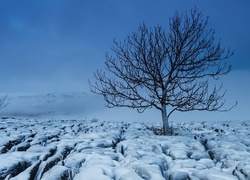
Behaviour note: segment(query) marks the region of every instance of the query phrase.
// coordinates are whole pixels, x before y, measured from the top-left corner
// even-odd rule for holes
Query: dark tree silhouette
[[[121,42],[114,40],[114,45],[111,49],[115,55],[106,54],[105,70],[98,70],[94,73],[94,77],[97,81],[90,84],[92,92],[102,95],[108,107],[123,107],[134,108],[141,112],[148,108],[155,108],[161,111],[162,117],[164,134],[168,134],[170,131],[168,120],[174,111],[184,112],[197,110],[214,111],[227,111],[232,108],[222,110],[222,107],[225,103],[225,97],[226,90],[223,90],[222,84],[219,85],[209,86],[209,79],[213,79],[218,80],[221,75],[225,75],[229,73],[231,69],[231,65],[227,65],[226,61],[233,53],[230,49],[226,50],[221,45],[220,41],[215,41],[213,29],[207,29],[208,18],[203,19],[203,14],[195,8],[188,13],[181,14],[177,13],[169,20],[169,32],[165,31],[162,26],[149,27],[144,24],[140,25],[137,31],[130,34]]]
[[[8,105],[8,103],[6,103],[7,96],[3,96],[1,97],[0,98],[0,110]]]

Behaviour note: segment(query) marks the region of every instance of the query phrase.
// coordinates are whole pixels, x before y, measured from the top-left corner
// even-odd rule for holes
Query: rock
[[[42,176],[41,180],[51,180],[49,179],[58,180],[64,180],[73,179],[72,176],[71,172],[67,167],[58,165],[53,166],[48,172],[47,172]]]
[[[246,162],[242,161],[244,162],[241,162],[238,164],[233,172],[234,175],[238,177],[238,179],[242,180],[246,180],[250,179],[250,161]]]
[[[186,172],[177,171],[173,172],[170,176],[170,180],[188,180],[189,176],[190,175]]]

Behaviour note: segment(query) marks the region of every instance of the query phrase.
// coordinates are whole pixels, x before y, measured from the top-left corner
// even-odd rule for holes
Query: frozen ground
[[[156,124],[145,123],[111,122],[103,122],[95,120],[90,121],[82,120],[45,120],[18,118],[2,118],[0,121],[0,179],[22,180],[35,179],[51,180],[64,179],[85,180],[89,179],[104,180],[116,179],[117,180],[139,180],[146,179],[159,180],[163,179],[178,180],[219,180],[250,179],[250,122],[207,122],[197,123],[193,122],[174,124],[174,136],[157,136],[151,131],[152,127],[161,127]]]

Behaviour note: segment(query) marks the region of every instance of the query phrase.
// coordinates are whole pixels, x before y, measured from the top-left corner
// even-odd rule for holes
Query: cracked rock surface
[[[160,136],[156,135],[150,130],[152,126],[160,127],[160,125],[147,123],[109,122],[78,120],[52,120],[9,118],[5,118],[0,120],[0,179],[23,180],[44,179],[42,180],[61,179],[88,180],[92,179],[101,180],[138,180],[157,180],[165,179],[174,180],[184,180],[188,179],[195,180],[208,180],[212,179],[229,180],[239,179],[241,180],[250,179],[250,122],[224,122],[193,122],[174,124],[174,136]]]

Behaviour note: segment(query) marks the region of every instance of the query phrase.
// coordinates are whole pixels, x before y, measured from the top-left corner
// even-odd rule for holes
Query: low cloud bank
[[[0,116],[12,116],[25,117],[46,118],[72,118],[83,119],[88,117],[86,116],[91,116],[94,111],[99,110],[101,111],[101,105],[97,102],[101,99],[95,96],[90,96],[85,93],[79,92],[72,92],[68,93],[48,93],[40,94],[42,93],[37,94],[33,93],[34,94],[8,94],[8,98],[7,100],[9,104],[8,106],[0,111]]]
[[[161,115],[160,111],[153,109],[146,110],[143,114],[140,114],[135,110],[124,108],[116,108],[110,109],[105,107],[105,103],[102,96],[98,96],[92,93],[76,92],[70,92],[66,93],[45,93],[13,94],[8,94],[8,98],[7,100],[9,104],[7,107],[0,110],[0,116],[15,116],[24,117],[47,118],[80,119],[90,119],[94,118],[105,121],[127,121],[150,122],[161,122]],[[221,80],[227,90],[226,98],[227,100],[225,108],[228,108],[238,101],[238,105],[229,112],[222,113],[218,112],[199,112],[195,111],[186,113],[182,113],[176,112],[170,117],[170,121],[178,122],[185,121],[205,121],[246,120],[250,120],[249,112],[250,102],[250,84],[248,83],[250,75],[250,72],[244,71],[232,71],[230,74]]]

